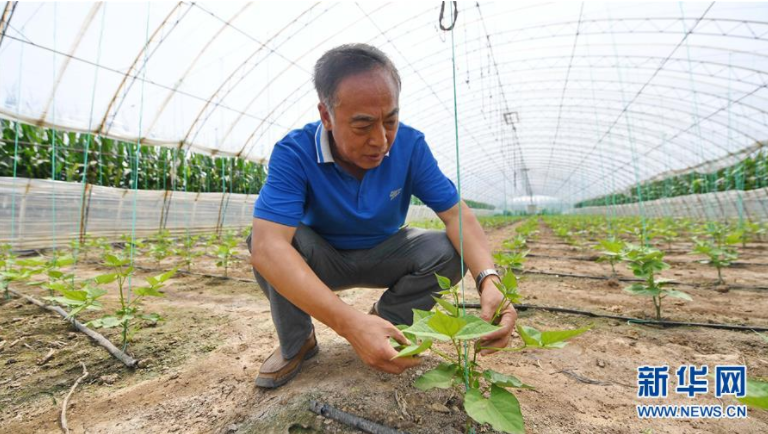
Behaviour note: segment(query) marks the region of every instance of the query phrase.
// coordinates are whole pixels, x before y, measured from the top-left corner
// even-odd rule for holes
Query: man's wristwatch
[[[488,277],[492,275],[499,277],[500,277],[499,273],[494,269],[487,269],[482,271],[477,275],[476,279],[476,283],[477,289],[479,294],[482,294],[482,284],[484,280]]]

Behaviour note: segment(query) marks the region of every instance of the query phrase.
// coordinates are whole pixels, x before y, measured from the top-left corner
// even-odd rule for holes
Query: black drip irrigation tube
[[[554,272],[550,272],[538,270],[526,270],[522,273],[524,274],[545,275],[559,277],[563,277],[598,280],[610,280],[615,278],[605,276],[585,275],[577,274]],[[736,290],[749,290],[764,291],[768,290],[768,287],[756,286],[734,285],[728,285],[726,288]],[[673,280],[667,283],[671,285],[677,285],[688,286],[694,288],[706,288],[706,285],[681,282]],[[614,279],[624,282],[644,282],[644,279],[619,277]]]
[[[686,326],[710,328],[727,330],[764,332],[768,331],[768,327],[727,324],[716,324],[668,321],[650,320],[606,314],[602,314],[574,309],[543,306],[523,304],[514,304],[515,309],[523,311],[528,310],[541,310],[553,312],[573,314],[599,318],[604,318],[625,321],[632,324],[649,325],[657,325],[663,327],[675,327]],[[465,303],[463,306],[468,309],[481,309],[480,303]]]
[[[310,403],[309,409],[313,412],[324,417],[335,420],[339,422],[367,433],[374,434],[409,434],[406,432],[394,429],[363,418],[337,409],[329,405],[312,400]]]
[[[595,262],[600,257],[597,255],[571,256],[558,256],[530,253],[526,256],[531,257],[548,259],[567,260],[574,261]],[[748,267],[746,266],[763,267],[768,266],[768,263],[736,261],[731,263],[731,266],[736,267]],[[695,260],[690,261],[666,260],[668,263],[681,265],[694,264],[699,262]]]

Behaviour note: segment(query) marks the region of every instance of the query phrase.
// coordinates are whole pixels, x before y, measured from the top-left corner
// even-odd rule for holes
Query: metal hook
[[[439,19],[439,24],[440,28],[444,31],[452,31],[456,23],[458,14],[458,10],[457,1],[453,1],[453,16],[452,21],[449,27],[445,27],[443,24],[443,20],[446,2],[442,2],[441,7]]]

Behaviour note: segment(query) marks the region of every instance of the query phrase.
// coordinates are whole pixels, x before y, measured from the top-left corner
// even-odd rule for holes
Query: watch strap
[[[477,275],[476,280],[476,284],[478,292],[478,293],[482,294],[482,284],[484,280],[488,277],[492,275],[499,277],[500,277],[499,273],[494,269],[487,269],[482,271]]]

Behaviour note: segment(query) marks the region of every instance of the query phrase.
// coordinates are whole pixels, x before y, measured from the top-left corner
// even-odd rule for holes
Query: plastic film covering
[[[222,229],[238,229],[252,225],[252,210],[258,195],[209,193],[169,192],[120,189],[89,185],[84,189],[83,184],[44,180],[0,177],[0,244],[11,243],[17,249],[41,248],[67,244],[70,240],[79,239],[81,231],[91,237],[103,237],[112,241],[118,241],[122,235],[129,234],[135,229],[135,237],[145,237],[155,234],[163,227],[173,235],[181,235],[189,233],[208,233]],[[411,205],[405,222],[437,219],[436,214],[428,207],[421,205]],[[492,210],[474,210],[477,216],[493,214]]]
[[[454,40],[463,197],[503,207],[520,197],[549,197],[572,203],[620,191],[664,173],[679,173],[740,152],[768,138],[768,11],[766,3],[698,2],[579,3],[503,2],[459,3],[459,15],[452,37],[437,28],[440,4],[405,3],[391,4],[373,1],[353,3],[257,2],[192,2],[18,3],[0,47],[0,116],[68,130],[86,131],[121,139],[262,161],[268,158],[275,142],[290,130],[317,119],[317,97],[311,81],[313,64],[324,51],[344,43],[363,42],[380,47],[400,69],[403,85],[400,98],[401,120],[424,131],[441,168],[457,182],[454,142],[452,44]]]
[[[726,220],[744,218],[754,221],[768,220],[768,188],[746,191],[730,191],[673,197],[639,203],[625,204],[610,206],[598,206],[573,209],[574,214],[594,214],[610,216],[624,216],[643,215],[651,217],[679,217],[710,220]]]
[[[136,237],[144,237],[157,233],[165,220],[165,229],[176,235],[191,233],[213,232],[222,228],[242,228],[252,223],[252,207],[258,195],[207,193],[193,193],[173,192],[171,201],[171,192],[118,189],[91,185],[84,189],[82,184],[48,180],[0,178],[0,243],[11,243],[16,248],[34,248],[65,244],[84,233],[91,237],[102,237],[115,242],[123,235],[131,235],[134,228]]]

